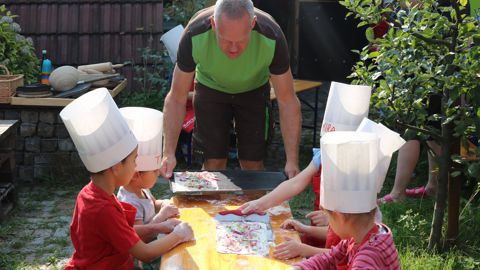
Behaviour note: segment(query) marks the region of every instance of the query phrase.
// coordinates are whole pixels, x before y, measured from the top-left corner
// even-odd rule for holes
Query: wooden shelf
[[[12,97],[10,105],[33,106],[40,106],[59,107],[63,107],[67,105],[75,99],[68,98],[32,98],[16,97]],[[125,88],[127,84],[127,80],[125,79],[113,89],[109,90],[113,98],[117,95]]]

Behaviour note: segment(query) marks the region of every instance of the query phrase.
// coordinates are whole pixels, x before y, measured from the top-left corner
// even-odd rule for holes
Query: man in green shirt
[[[270,80],[275,91],[279,108],[281,130],[285,146],[286,162],[284,170],[288,177],[292,177],[299,172],[298,161],[298,148],[301,126],[300,104],[293,89],[293,80],[289,64],[288,49],[285,38],[280,28],[268,14],[253,7],[251,0],[218,0],[215,5],[198,12],[187,25],[180,42],[177,55],[177,62],[174,71],[171,89],[165,100],[164,111],[164,127],[165,143],[161,171],[164,176],[170,177],[176,164],[175,151],[185,113],[185,106],[189,89],[194,76],[196,81],[194,104],[196,119],[193,134],[193,147],[196,155],[201,155],[203,159],[203,170],[222,170],[226,168],[229,142],[229,131],[233,121],[237,137],[239,162],[243,170],[260,170],[264,168],[263,162],[266,152],[266,145],[269,128],[272,122],[269,112],[269,104]]]
[[[480,20],[480,0],[470,0],[470,10],[471,16],[477,19],[478,20]]]

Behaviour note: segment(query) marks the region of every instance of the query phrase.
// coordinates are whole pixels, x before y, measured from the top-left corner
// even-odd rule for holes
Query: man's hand
[[[319,211],[314,211],[307,214],[305,217],[311,220],[312,224],[316,226],[327,226],[328,224],[328,217],[326,213],[322,210],[317,210]]]
[[[273,252],[274,256],[279,259],[284,260],[300,256],[302,256],[302,252],[301,251],[303,244],[300,242],[289,237],[284,237],[285,241],[285,242],[280,243],[282,244],[276,246]]]
[[[179,238],[180,242],[178,243],[181,243],[189,241],[194,240],[194,233],[191,227],[188,223],[184,222],[181,222],[181,223],[174,227],[172,233],[176,234]]]
[[[156,223],[165,221],[166,220],[172,217],[175,217],[179,215],[179,211],[177,207],[175,205],[171,204],[165,204],[167,205],[163,205],[163,206],[160,210],[155,216],[152,221]]]
[[[165,155],[162,159],[162,161],[160,167],[160,173],[164,178],[169,179],[172,177],[173,171],[176,165],[176,160],[175,155]]]
[[[261,206],[258,199],[256,200],[254,200],[247,202],[241,206],[239,208],[243,214],[246,214],[256,212],[262,212],[265,210],[264,207]]]
[[[281,224],[281,228],[284,229],[292,229],[300,233],[305,233],[307,228],[307,225],[305,225],[302,223],[296,220],[292,219],[288,219]]]
[[[298,166],[299,165],[293,162],[287,162],[284,169],[285,173],[289,179],[290,179],[297,175],[300,171]]]

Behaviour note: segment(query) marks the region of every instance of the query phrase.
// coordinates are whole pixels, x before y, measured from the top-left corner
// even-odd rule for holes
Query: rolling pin
[[[113,64],[110,62],[103,62],[105,63],[101,63],[86,65],[78,66],[78,70],[82,71],[89,70],[95,70],[103,73],[107,72],[111,72],[114,68],[120,68],[126,65],[128,65],[128,63],[122,64]]]

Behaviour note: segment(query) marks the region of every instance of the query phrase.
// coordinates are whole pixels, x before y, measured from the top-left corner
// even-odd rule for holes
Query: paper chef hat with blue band
[[[98,88],[81,96],[69,104],[60,112],[60,116],[66,127],[76,147],[81,159],[88,171],[95,173],[107,169],[120,162],[130,154],[137,147],[137,141],[134,135],[130,130],[126,122],[109,92],[106,88]]]
[[[163,121],[163,113],[154,109],[142,107],[126,107],[119,110],[126,120],[129,127],[138,141],[138,155],[136,161],[136,171],[150,171],[159,169],[162,155],[162,143]]]
[[[378,162],[379,160],[379,139],[377,135],[373,133],[346,131],[338,131],[325,133],[321,139],[322,173],[321,171],[320,202],[321,206],[326,209],[343,213],[367,213],[376,207],[377,184],[379,172]]]

